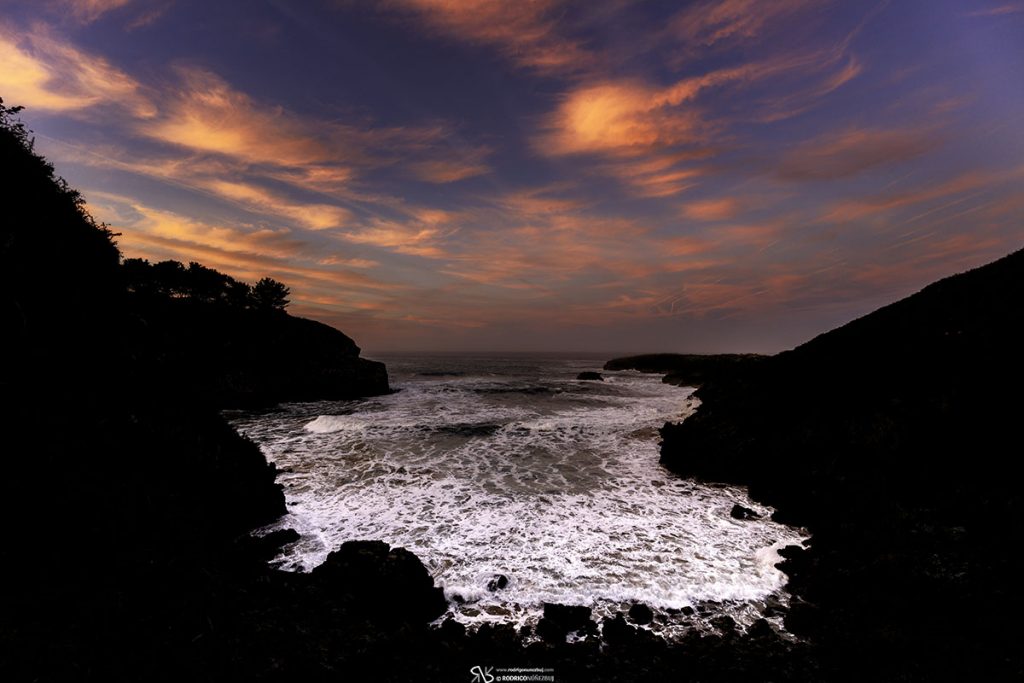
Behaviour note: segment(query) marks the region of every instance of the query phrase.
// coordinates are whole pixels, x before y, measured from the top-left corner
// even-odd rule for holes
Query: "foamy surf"
[[[749,500],[740,488],[706,486],[679,479],[659,466],[656,429],[666,421],[684,419],[696,406],[690,390],[661,384],[659,376],[609,372],[605,383],[574,380],[585,361],[426,358],[389,362],[399,393],[366,401],[292,405],[270,415],[236,416],[234,426],[256,441],[281,470],[290,514],[276,526],[295,528],[302,536],[276,560],[284,569],[306,571],[321,563],[329,552],[350,539],[378,539],[410,549],[422,559],[450,600],[450,616],[468,625],[490,622],[534,623],[546,602],[592,606],[598,619],[642,601],[656,611],[652,629],[670,638],[725,612],[743,626],[757,618],[765,600],[778,595],[786,577],[774,567],[779,547],[802,540],[800,531],[767,521],[771,511]],[[737,502],[762,514],[761,520],[737,521],[728,514]],[[490,591],[487,585],[498,575],[508,578],[505,588]]]

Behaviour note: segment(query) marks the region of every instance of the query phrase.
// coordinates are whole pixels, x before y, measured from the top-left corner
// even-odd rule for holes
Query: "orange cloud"
[[[446,252],[442,247],[442,242],[457,231],[453,215],[445,211],[426,209],[412,209],[405,220],[372,219],[368,224],[358,229],[341,233],[341,237],[353,243],[370,245],[403,254],[432,258],[440,258],[446,256]]]
[[[312,245],[292,231],[219,225],[146,205],[130,198],[99,192],[90,192],[90,211],[120,232],[119,245],[127,256],[159,260],[172,259],[184,261],[196,260],[236,277],[251,281],[269,275],[286,281],[293,290],[296,302],[313,301],[332,304],[336,310],[350,310],[371,301],[378,301],[403,287],[392,283],[384,282],[352,269],[361,270],[375,266],[375,262],[346,256],[342,248],[331,243]]]
[[[259,105],[248,96],[231,88],[223,79],[209,72],[196,69],[181,69],[182,89],[171,98],[159,119],[140,127],[141,134],[166,143],[202,152],[223,154],[252,163],[301,166],[327,161],[331,158],[331,150],[313,136],[299,120],[286,114],[282,108]]]
[[[405,164],[405,168],[416,178],[423,181],[438,184],[450,183],[486,174],[491,170],[484,161],[491,151],[486,148],[476,148],[478,149],[454,151],[450,158],[430,158],[419,160],[415,160]]]
[[[883,130],[854,128],[824,135],[801,144],[783,157],[776,172],[780,177],[790,180],[829,180],[849,177],[879,166],[907,161],[925,154],[938,146],[939,141],[934,131],[928,128]]]
[[[623,182],[636,194],[647,197],[668,197],[687,189],[708,170],[685,163],[712,156],[726,137],[726,127],[737,118],[717,116],[699,100],[708,92],[728,95],[766,80],[787,75],[807,76],[832,67],[839,57],[812,53],[777,57],[717,70],[679,80],[666,86],[657,86],[635,80],[606,81],[581,85],[570,90],[547,119],[541,131],[534,139],[534,150],[545,156],[596,155],[608,159],[599,169]],[[833,90],[860,71],[846,68],[817,85],[814,94],[801,97],[803,103]]]
[[[157,110],[137,82],[102,58],[79,51],[66,42],[55,37],[42,27],[35,27],[26,32],[17,32],[0,25],[0,88],[9,105],[19,105],[38,110],[56,112],[78,112],[101,106],[121,107],[134,117],[151,118]]]
[[[693,5],[675,16],[668,26],[668,33],[684,45],[696,47],[721,47],[752,39],[763,33],[767,26],[785,17],[821,4],[821,0],[710,0]]]
[[[267,213],[287,218],[305,227],[315,230],[340,227],[350,219],[350,212],[340,207],[325,204],[297,203],[251,184],[221,180],[213,180],[206,185],[212,191],[236,202],[247,210],[259,213]]]
[[[522,66],[546,72],[570,72],[578,70],[593,60],[580,43],[561,33],[556,19],[563,0],[531,0],[527,2],[497,2],[493,0],[392,0],[389,4],[393,7],[416,13],[434,31],[467,42],[494,46],[504,55]]]
[[[720,221],[732,218],[740,211],[740,201],[734,198],[724,197],[720,198],[690,202],[682,207],[683,215],[689,218],[702,221]]]

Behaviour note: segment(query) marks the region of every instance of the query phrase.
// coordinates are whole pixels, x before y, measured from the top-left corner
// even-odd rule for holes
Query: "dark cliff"
[[[710,380],[697,393],[703,404],[692,418],[663,429],[662,463],[677,473],[706,480],[749,485],[752,496],[778,507],[777,518],[808,526],[814,535],[808,551],[787,553],[791,588],[805,599],[786,622],[794,630],[814,638],[835,663],[830,678],[867,676],[865,669],[886,662],[885,678],[965,679],[982,675],[997,679],[1020,675],[1021,657],[1013,643],[1022,635],[1016,618],[1022,602],[1014,586],[1023,567],[1015,549],[1022,539],[1020,486],[1015,477],[1021,381],[1024,377],[1024,252],[1019,251],[989,265],[935,283],[916,294],[736,374]]]
[[[140,295],[121,258],[112,233],[89,216],[81,199],[32,148],[30,134],[0,100],[0,318],[3,328],[0,380],[0,428],[4,436],[0,498],[7,523],[0,559],[6,574],[0,592],[0,678],[7,680],[223,680],[234,653],[218,636],[235,617],[255,581],[269,580],[262,562],[249,548],[248,532],[285,514],[285,501],[274,470],[254,444],[233,432],[216,410],[230,404],[345,397],[388,391],[384,366],[358,358],[359,349],[344,334],[316,322],[294,318],[248,295],[256,288],[238,287],[249,303],[204,301],[177,293]]]

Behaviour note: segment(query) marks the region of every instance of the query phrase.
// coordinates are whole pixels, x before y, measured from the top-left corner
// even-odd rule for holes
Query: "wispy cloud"
[[[76,19],[84,23],[90,23],[109,12],[128,5],[133,0],[57,0],[63,10],[68,12]]]
[[[1018,2],[1013,2],[1000,5],[993,6],[968,12],[966,16],[975,17],[993,17],[1002,16],[1024,12],[1024,3]]]
[[[865,196],[839,202],[822,218],[826,221],[839,222],[850,222],[876,214],[919,204],[930,201],[947,198],[977,189],[992,181],[990,174],[977,172],[966,172],[944,182],[904,191]]]
[[[492,46],[514,62],[524,67],[547,73],[569,73],[582,69],[594,60],[581,42],[566,34],[558,19],[565,2],[561,0],[531,0],[523,2],[497,2],[490,0],[389,0],[385,6],[413,13],[428,29],[464,42]]]
[[[723,48],[759,37],[767,28],[780,20],[824,3],[820,0],[711,0],[694,4],[678,13],[668,25],[666,32],[692,52],[705,48]]]
[[[777,168],[778,177],[797,181],[818,180],[834,180],[850,177],[876,167],[909,161],[936,149],[942,142],[942,138],[932,128],[917,128],[885,129],[849,128],[825,134],[801,143],[782,157]]]
[[[136,118],[147,119],[156,115],[156,108],[138,82],[103,58],[83,52],[55,36],[44,26],[38,25],[24,32],[0,24],[0,89],[7,101],[41,111],[69,113],[81,113],[100,107],[119,109]]]

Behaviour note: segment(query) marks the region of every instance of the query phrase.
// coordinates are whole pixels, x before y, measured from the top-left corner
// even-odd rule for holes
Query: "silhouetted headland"
[[[808,549],[789,548],[783,568],[790,577],[790,587],[802,600],[785,619],[788,630],[809,638],[819,649],[825,679],[1010,680],[1021,675],[1019,578],[1024,570],[1018,549],[1023,539],[1021,486],[1014,475],[1024,375],[1024,250],[985,266],[940,281],[912,296],[736,373],[711,378],[696,393],[702,403],[694,416],[663,428],[662,463],[682,476],[747,485],[752,496],[777,508],[776,518],[809,527],[813,535]]]

